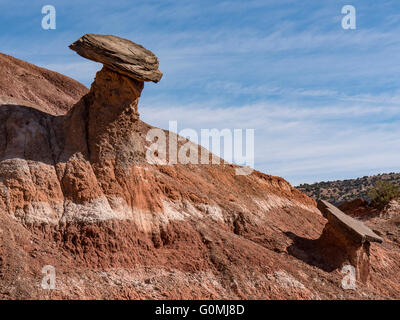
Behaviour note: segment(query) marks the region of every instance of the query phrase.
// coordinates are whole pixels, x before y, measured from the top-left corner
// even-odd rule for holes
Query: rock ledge
[[[151,51],[146,49],[142,46],[126,39],[111,35],[86,34],[80,38],[68,47],[83,57],[101,63],[106,67],[118,73],[122,74],[139,81],[149,81],[158,82],[162,77],[162,72],[158,70],[159,64],[157,57]]]

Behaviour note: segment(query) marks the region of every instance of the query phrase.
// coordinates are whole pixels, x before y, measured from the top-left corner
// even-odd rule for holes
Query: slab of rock
[[[329,223],[333,224],[348,233],[352,238],[360,243],[364,243],[365,241],[382,243],[383,239],[380,237],[362,222],[351,217],[347,215],[337,208],[328,202],[321,199],[318,203],[318,208],[327,219],[328,219]]]
[[[317,207],[328,220],[321,236],[317,242],[324,257],[331,265],[342,266],[349,264],[355,268],[357,280],[365,284],[369,281],[370,267],[370,242],[383,242],[383,239],[376,234],[362,222],[347,215],[327,201],[319,200]]]
[[[69,47],[83,57],[101,63],[106,67],[116,72],[127,76],[139,81],[149,81],[158,82],[162,77],[162,72],[158,70],[159,64],[157,57],[151,51],[146,49],[142,46],[126,39],[111,35],[86,34],[80,38],[69,46]]]

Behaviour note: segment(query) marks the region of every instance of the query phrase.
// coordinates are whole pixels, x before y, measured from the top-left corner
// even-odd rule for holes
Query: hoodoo
[[[132,127],[139,118],[138,103],[145,81],[159,82],[163,74],[158,70],[158,58],[150,51],[131,41],[110,35],[86,34],[69,46],[71,49],[86,58],[103,64],[103,68],[98,72],[88,95],[84,97],[71,113],[73,131],[76,120],[74,114],[85,115],[86,120],[89,157],[92,162],[98,162],[105,159],[123,158],[124,161],[129,161],[130,155],[137,147],[137,138]]]
[[[355,268],[357,279],[364,283],[368,282],[370,270],[370,246],[372,242],[382,243],[383,239],[372,231],[370,228],[360,221],[350,217],[328,202],[322,200],[318,202],[318,208],[327,219],[328,221],[321,236],[318,241],[318,246],[325,251],[325,260],[329,259],[332,264],[337,264],[342,267],[345,263],[352,265]]]

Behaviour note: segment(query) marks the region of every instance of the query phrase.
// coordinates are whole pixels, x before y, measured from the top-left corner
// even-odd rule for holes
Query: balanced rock
[[[113,159],[118,164],[124,166],[128,163],[133,163],[132,154],[144,154],[145,150],[138,143],[137,131],[132,129],[132,125],[139,120],[138,103],[145,81],[159,82],[163,74],[158,70],[158,58],[149,50],[129,40],[110,35],[86,34],[69,46],[71,49],[86,58],[103,63],[103,67],[97,74],[88,94],[81,99],[72,109],[67,119],[67,130],[66,157],[78,150],[82,151],[82,146],[87,143],[87,152],[82,153],[93,163],[97,163],[102,168],[104,164],[103,160]],[[81,123],[80,128],[76,128],[78,123]],[[81,119],[86,119],[83,124]],[[86,140],[82,141],[84,135]]]
[[[69,46],[73,50],[83,57],[101,63],[108,68],[112,70],[130,77],[139,81],[151,81],[156,82],[160,81],[162,74],[158,69],[159,65],[157,57],[151,51],[146,49],[142,46],[126,39],[111,35],[86,34]]]
[[[376,234],[368,227],[364,223],[349,216],[344,213],[336,207],[324,200],[320,200],[318,203],[318,208],[331,224],[337,226],[337,229],[340,230],[351,238],[355,241],[361,244],[367,241],[372,242],[383,242],[383,239]]]
[[[384,240],[376,234],[367,226],[362,222],[347,215],[327,201],[319,200],[317,207],[328,221],[318,242],[324,253],[332,262],[342,266],[349,263],[354,267],[356,271],[357,279],[363,283],[368,281],[370,273],[370,242],[376,242],[380,243]]]

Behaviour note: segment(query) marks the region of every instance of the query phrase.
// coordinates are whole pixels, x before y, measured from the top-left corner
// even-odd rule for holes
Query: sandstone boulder
[[[358,280],[365,284],[369,280],[370,272],[370,242],[376,242],[380,243],[384,240],[376,234],[367,226],[362,222],[347,215],[327,201],[319,200],[317,207],[328,220],[328,221],[318,242],[327,258],[340,265],[350,264],[355,268]]]
[[[157,57],[151,51],[146,49],[142,46],[126,39],[111,35],[86,34],[69,46],[69,47],[83,57],[101,63],[109,69],[122,74],[139,81],[151,81],[156,82],[160,81],[162,74],[158,69],[159,65]]]
[[[367,241],[372,242],[383,242],[383,239],[376,234],[368,227],[364,223],[349,216],[344,213],[336,207],[324,200],[320,200],[318,203],[318,208],[331,224],[336,226],[338,230],[340,230],[356,241],[361,244]]]

